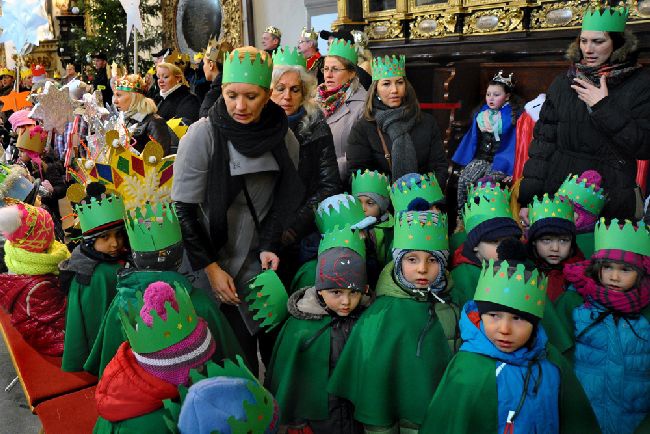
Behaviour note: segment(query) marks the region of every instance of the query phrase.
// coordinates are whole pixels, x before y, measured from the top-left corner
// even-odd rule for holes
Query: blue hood
[[[529,361],[539,359],[544,353],[548,338],[541,324],[538,324],[536,334],[532,348],[525,346],[511,353],[506,353],[499,350],[488,338],[485,333],[484,327],[482,321],[480,324],[480,329],[469,319],[468,313],[474,311],[478,312],[477,306],[473,300],[469,300],[465,305],[462,310],[459,324],[461,332],[461,337],[463,341],[460,350],[484,355],[510,364],[522,366],[527,365]]]

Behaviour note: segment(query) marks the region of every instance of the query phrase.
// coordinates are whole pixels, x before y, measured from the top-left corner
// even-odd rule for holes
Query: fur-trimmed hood
[[[289,314],[297,319],[312,320],[319,320],[330,314],[320,302],[315,287],[307,287],[297,291],[290,296],[287,305]],[[370,305],[374,298],[374,295],[363,295],[359,304],[355,312]]]
[[[624,36],[625,42],[623,46],[615,50],[610,57],[610,62],[614,64],[626,62],[627,61],[636,59],[638,47],[638,39],[633,33],[628,30],[624,30]],[[579,44],[579,37],[568,46],[565,57],[572,62],[578,62],[582,60],[582,55]]]

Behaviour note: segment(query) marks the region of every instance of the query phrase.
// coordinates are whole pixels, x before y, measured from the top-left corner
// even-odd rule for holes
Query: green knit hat
[[[177,217],[174,204],[147,204],[142,208],[137,208],[126,213],[125,220],[125,226],[131,249],[137,252],[152,252],[161,250],[179,243],[182,239],[180,224]]]
[[[359,194],[368,193],[375,193],[383,197],[389,198],[389,181],[386,175],[377,171],[371,171],[367,169],[363,172],[359,170],[351,176],[351,185],[352,193],[356,198]]]
[[[583,15],[582,30],[592,31],[623,32],[625,28],[626,22],[629,12],[629,8],[625,7],[614,7],[596,8],[588,7]]]
[[[266,270],[259,274],[248,282],[247,286],[250,292],[246,297],[246,301],[250,303],[248,307],[254,314],[252,318],[260,322],[260,327],[265,329],[268,332],[277,326],[283,323],[288,314],[287,305],[288,295],[284,285],[274,270]]]
[[[484,261],[474,296],[474,301],[483,301],[495,303],[528,313],[538,318],[543,318],[545,304],[547,297],[547,285],[548,279],[536,269],[531,272],[526,270],[524,264],[518,264],[514,267],[509,265],[506,260],[497,265],[493,259],[488,262]]]
[[[395,77],[406,77],[405,68],[405,55],[400,55],[399,57],[392,55],[391,57],[387,56],[374,58],[372,62],[372,80],[375,81]]]
[[[343,58],[355,65],[357,64],[358,56],[357,51],[356,53],[355,45],[343,39],[337,39],[335,38],[330,44],[327,56],[338,56]]]
[[[283,47],[278,49],[274,52],[272,57],[274,66],[280,66],[284,65],[289,66],[301,66],[306,69],[306,60],[302,53],[297,50],[297,48],[288,46]]]
[[[448,229],[448,222],[446,214],[439,214],[429,211],[410,211],[400,213],[394,227],[394,235],[393,248],[397,249],[420,250],[424,251],[449,250]]]
[[[491,219],[504,217],[512,219],[512,213],[510,207],[510,194],[507,190],[503,190],[499,184],[483,184],[479,183],[476,187],[471,189],[466,203],[463,209],[463,220],[466,232],[469,233],[480,224]]]
[[[647,226],[642,220],[634,224],[630,221],[626,220],[622,223],[617,219],[612,219],[610,224],[607,225],[604,218],[601,218],[594,228],[594,251],[597,252],[601,250],[620,250],[634,253],[645,256],[650,256],[650,233]]]
[[[412,201],[419,198],[424,200],[430,204],[438,202],[444,199],[444,195],[434,173],[429,173],[424,175],[412,176],[407,180],[403,180],[409,175],[404,176],[393,183],[390,189],[390,196],[395,212],[407,211]]]
[[[231,53],[226,53],[224,57],[223,68],[223,77],[222,84],[233,83],[245,83],[257,85],[266,89],[270,88],[273,66],[273,62],[270,55],[263,54],[259,52],[253,55],[249,51],[244,52],[242,61],[240,58],[240,53],[242,49],[236,49]],[[244,49],[257,50],[253,47],[242,47]],[[265,60],[262,56],[266,56]]]

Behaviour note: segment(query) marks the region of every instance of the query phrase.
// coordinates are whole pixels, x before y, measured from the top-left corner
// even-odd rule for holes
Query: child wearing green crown
[[[123,221],[124,207],[122,199],[116,195],[107,193],[105,187],[99,183],[90,183],[86,188],[86,197],[75,208],[79,218],[83,240],[73,251],[69,260],[62,262],[59,266],[62,284],[68,292],[68,301],[66,311],[66,330],[62,366],[62,370],[73,372],[82,370],[98,334],[103,318],[116,294],[117,278],[118,271],[126,264],[128,247]]]
[[[448,251],[447,216],[427,211],[401,213],[395,224],[393,259],[382,271],[376,289],[377,298],[363,314],[354,328],[331,376],[328,391],[334,395],[346,398],[355,405],[354,418],[365,425],[365,433],[416,433],[424,417],[426,408],[456,347],[458,310],[450,301],[446,270]]]
[[[615,219],[608,224],[603,218],[595,227],[595,252],[589,260],[565,266],[564,271],[566,279],[571,285],[558,300],[556,306],[572,333],[574,344],[572,355],[575,371],[591,403],[603,433],[622,434],[646,431],[650,426],[650,343],[647,339],[650,333],[650,236],[644,222],[634,226],[630,221],[621,222]]]
[[[522,263],[514,267],[506,261],[496,264],[492,260],[484,263],[473,300],[466,303],[461,313],[460,328],[463,342],[458,353],[450,363],[441,382],[432,399],[423,424],[419,432],[423,434],[451,433],[456,434],[521,433],[598,432],[597,422],[584,393],[568,362],[549,341],[539,319],[543,318],[547,280],[536,270],[527,271]]]
[[[365,244],[358,231],[347,228],[325,233],[320,245],[315,285],[298,291],[291,296],[287,305],[291,316],[284,326],[277,340],[267,378],[267,384],[278,400],[282,423],[289,426],[288,433],[293,434],[309,433],[320,434],[361,434],[363,430],[359,423],[353,420],[353,407],[349,401],[327,393],[327,384],[330,374],[335,367],[352,329],[369,300],[365,295],[368,288],[365,270]]]

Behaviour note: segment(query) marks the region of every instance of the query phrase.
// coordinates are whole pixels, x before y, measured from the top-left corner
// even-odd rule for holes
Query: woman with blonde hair
[[[163,118],[157,114],[157,108],[154,101],[145,96],[145,82],[137,73],[120,78],[117,82],[113,99],[113,103],[123,114],[126,125],[135,141],[134,149],[141,153],[150,137],[161,144],[166,155],[175,153],[178,146],[178,138],[170,129]]]
[[[156,65],[156,73],[160,90],[161,101],[158,104],[158,114],[167,121],[173,118],[180,118],[186,125],[190,125],[199,119],[199,111],[201,104],[199,98],[190,91],[182,70],[174,64],[164,62]]]

